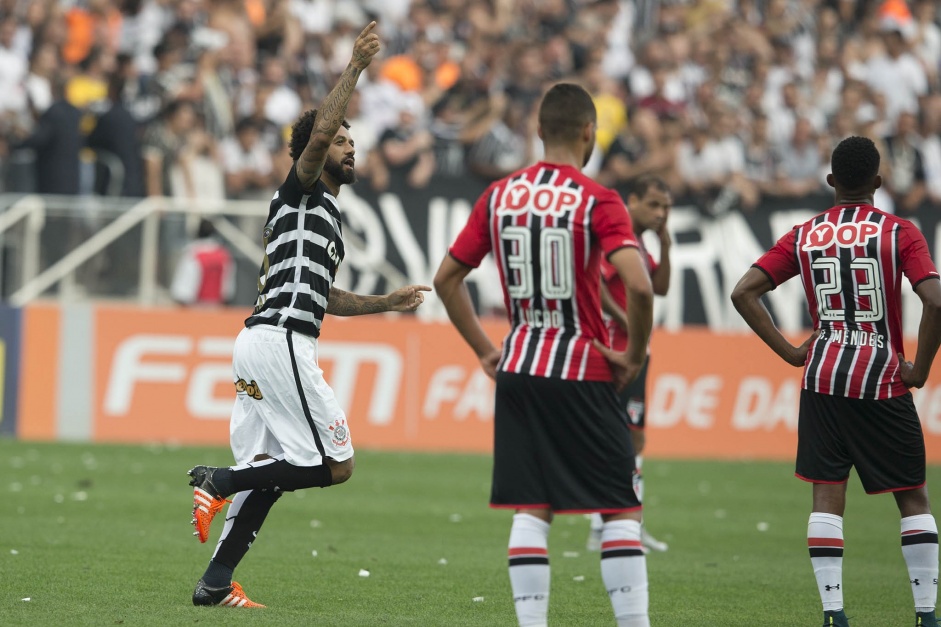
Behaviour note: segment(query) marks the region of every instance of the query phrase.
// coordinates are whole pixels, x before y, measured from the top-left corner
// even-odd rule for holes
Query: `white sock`
[[[590,529],[595,530],[601,530],[604,523],[600,513],[590,513]]]
[[[931,513],[901,518],[901,535],[902,551],[908,570],[916,612],[926,612],[935,610],[937,596],[937,587],[939,568],[938,560],[939,556],[938,533],[936,521]]]
[[[648,584],[645,557],[642,550],[640,539],[640,524],[637,520],[620,520],[605,522],[602,533],[601,560],[601,574],[619,627],[645,627],[649,626],[648,611]]]
[[[644,503],[644,482],[642,472],[642,467],[643,459],[642,455],[637,455],[635,458],[635,466],[636,470],[633,479],[633,485],[635,493],[639,502]]]
[[[809,518],[807,534],[809,552],[824,611],[843,610],[842,565],[844,548],[843,533],[843,517],[814,511]]]
[[[547,620],[550,580],[550,571],[547,547],[549,523],[529,514],[514,514],[509,541],[509,574],[516,612],[520,627],[538,627],[547,625]]]

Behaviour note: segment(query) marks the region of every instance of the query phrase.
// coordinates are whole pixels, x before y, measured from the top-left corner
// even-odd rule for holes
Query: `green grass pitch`
[[[425,626],[510,626],[515,624],[505,563],[510,513],[488,509],[490,460],[487,456],[413,454],[359,451],[354,479],[342,486],[286,494],[276,506],[252,549],[235,574],[252,599],[269,606],[260,611],[192,607],[189,597],[212,552],[223,524],[217,520],[209,543],[201,546],[190,532],[191,491],[185,471],[197,463],[225,465],[230,459],[227,449],[29,443],[0,439],[0,625],[306,625],[354,627],[378,625]],[[671,545],[669,552],[648,556],[652,625],[730,626],[819,626],[821,611],[805,542],[811,488],[793,477],[789,463],[722,463],[649,459],[646,463],[648,528]],[[891,496],[865,496],[855,477],[849,487],[844,580],[847,611],[855,627],[888,627],[914,624],[911,593],[899,545],[898,514]],[[584,551],[588,522],[581,516],[560,516],[553,525],[550,540],[552,576],[550,624],[562,626],[614,625],[601,580],[597,555]],[[941,468],[929,468],[929,486],[941,481]]]

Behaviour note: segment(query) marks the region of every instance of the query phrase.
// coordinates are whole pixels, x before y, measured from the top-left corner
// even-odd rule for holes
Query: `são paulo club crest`
[[[346,419],[337,419],[327,428],[331,431],[333,443],[338,446],[344,446],[348,444],[349,440],[349,432],[346,426]]]

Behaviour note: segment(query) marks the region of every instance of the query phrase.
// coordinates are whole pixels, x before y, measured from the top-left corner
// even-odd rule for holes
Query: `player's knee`
[[[355,465],[353,456],[349,459],[339,462],[332,460],[328,460],[328,465],[331,471],[332,479],[332,484],[335,485],[346,482],[352,475]]]

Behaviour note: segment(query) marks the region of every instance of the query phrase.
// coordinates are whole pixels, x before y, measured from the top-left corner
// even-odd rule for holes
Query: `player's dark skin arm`
[[[804,343],[797,347],[793,346],[780,332],[775,325],[770,314],[761,299],[764,294],[772,290],[774,286],[766,273],[752,266],[743,276],[733,290],[730,298],[738,312],[755,333],[780,357],[791,366],[803,367],[811,343],[818,333],[816,331]]]
[[[604,280],[602,280],[600,286],[600,294],[602,311],[607,314],[626,332],[628,331],[627,317],[625,311],[619,307],[613,298]]]
[[[446,255],[434,278],[434,289],[443,303],[452,322],[467,343],[477,355],[484,370],[491,378],[495,377],[497,364],[500,357],[500,351],[491,341],[484,331],[474,308],[464,280],[471,268],[459,262],[449,255]]]
[[[900,375],[904,384],[909,387],[919,388],[923,387],[929,374],[932,363],[941,344],[941,281],[933,278],[929,278],[920,282],[915,288],[916,293],[922,301],[922,314],[918,334],[918,341],[916,354],[914,362],[905,361],[903,356],[899,353]]]
[[[386,312],[390,311],[403,312],[414,311],[420,306],[424,299],[422,292],[431,291],[431,287],[420,285],[411,285],[399,289],[387,295],[363,295],[355,294],[331,286],[326,310],[327,314],[339,316],[352,316]]]
[[[658,296],[666,296],[670,287],[671,270],[670,249],[672,244],[672,240],[665,222],[658,233],[661,247],[660,259],[656,269],[651,274],[651,281],[653,289],[653,293]]]
[[[625,287],[627,295],[627,306],[626,315],[629,332],[629,344],[626,352],[622,353],[612,350],[595,339],[592,344],[605,356],[611,366],[616,388],[621,390],[638,377],[646,357],[646,352],[652,325],[653,292],[649,276],[637,248],[627,247],[615,251],[609,256],[609,261],[615,268]]]
[[[379,50],[379,36],[372,32],[377,25],[373,20],[361,33],[354,44],[354,49],[350,62],[342,74],[337,84],[324,100],[317,114],[315,124],[305,149],[294,166],[299,180],[304,189],[311,189],[319,179],[327,157],[327,152],[345,117],[348,104],[360,75]]]

